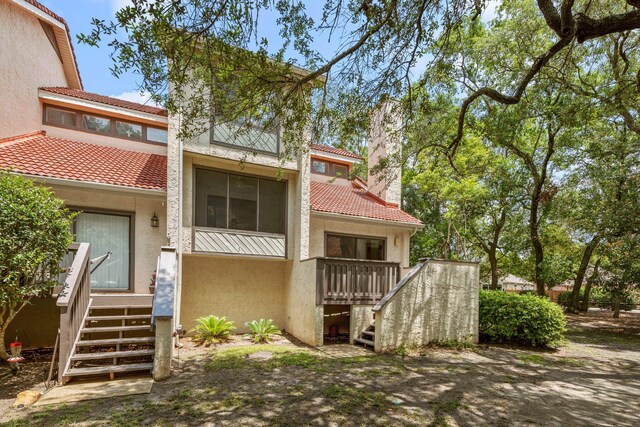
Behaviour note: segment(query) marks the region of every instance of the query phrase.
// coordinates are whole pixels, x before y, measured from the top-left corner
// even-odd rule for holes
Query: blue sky
[[[138,102],[146,102],[146,98],[140,95],[137,90],[140,77],[133,74],[124,75],[117,78],[112,75],[109,70],[112,62],[109,56],[111,49],[106,45],[99,48],[91,47],[77,43],[76,34],[91,32],[91,18],[102,19],[106,21],[112,20],[116,11],[127,4],[129,0],[38,0],[66,20],[70,28],[76,55],[85,90]],[[309,0],[307,8],[309,13],[317,14],[320,19],[322,1]],[[271,28],[267,25],[261,25],[272,44],[279,39],[275,25]],[[490,0],[482,20],[491,20],[495,15],[495,8],[498,1]],[[416,64],[416,70],[418,74],[423,69],[428,59],[424,58]],[[324,45],[321,51],[326,55],[332,54]]]

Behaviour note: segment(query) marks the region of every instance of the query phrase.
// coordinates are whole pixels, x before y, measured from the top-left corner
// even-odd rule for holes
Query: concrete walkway
[[[363,347],[349,344],[332,344],[328,345],[317,347],[318,350],[324,353],[328,356],[334,358],[346,358],[368,356],[375,356],[376,353]]]
[[[100,382],[86,382],[54,387],[41,397],[33,406],[40,406],[54,404],[76,402],[97,399],[108,398],[150,393],[153,385],[153,378],[134,378]]]

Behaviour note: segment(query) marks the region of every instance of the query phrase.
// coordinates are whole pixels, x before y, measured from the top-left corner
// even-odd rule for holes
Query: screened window
[[[60,125],[67,126],[76,127],[76,113],[71,111],[64,110],[55,108],[47,107],[46,110],[46,122]]]
[[[328,164],[325,162],[317,160],[312,160],[312,169],[314,173],[325,174],[329,173],[328,172]]]
[[[167,130],[163,129],[155,128],[151,127],[147,127],[147,140],[155,142],[166,143],[167,143],[168,139],[168,135]]]
[[[386,256],[385,251],[385,240],[373,238],[337,235],[326,235],[326,257],[370,260],[385,260]]]
[[[279,234],[285,234],[286,212],[286,183],[277,181],[248,176],[231,174],[203,169],[196,169],[195,198],[195,225],[198,226]]]
[[[110,119],[84,114],[83,117],[83,124],[86,129],[97,132],[104,133],[111,133],[111,121]]]
[[[349,172],[349,167],[345,165],[316,159],[311,159],[311,169],[312,173],[326,175],[336,177],[348,178]]]
[[[124,122],[116,121],[116,131],[119,136],[123,136],[129,138],[138,139],[142,139],[142,126],[140,125]]]
[[[127,215],[82,212],[75,218],[75,240],[79,242],[87,242],[91,244],[91,252],[92,258],[97,258],[110,252],[110,256],[99,264],[91,267],[96,269],[91,273],[90,282],[90,287],[96,289],[121,290],[130,288],[130,257],[131,242],[130,238],[131,216]]]

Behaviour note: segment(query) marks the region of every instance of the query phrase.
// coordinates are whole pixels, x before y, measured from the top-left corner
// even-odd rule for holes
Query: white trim
[[[23,0],[12,0],[14,4],[25,9],[31,13],[35,15],[40,19],[52,25],[62,29],[66,31],[65,25],[61,22],[35,6]]]
[[[311,149],[309,153],[313,156],[335,161],[346,162],[352,164],[359,163],[362,159],[357,159],[350,157],[318,150],[316,149]]]
[[[75,187],[86,189],[92,189],[110,191],[123,192],[141,195],[154,196],[161,196],[165,198],[167,193],[166,190],[161,190],[138,188],[118,185],[95,182],[74,180],[28,174],[17,172],[11,172],[12,174],[21,175],[30,179],[48,184]]]
[[[66,43],[62,44],[60,42],[58,34],[56,34],[56,41],[61,49],[64,49],[69,57],[73,63],[70,68],[73,70],[73,76],[76,80],[74,85],[70,84],[73,82],[68,82],[70,86],[74,86],[81,89],[82,85],[76,60],[74,56],[73,49],[67,30],[67,26],[57,19],[33,5],[23,0],[12,0],[14,4],[24,9],[34,15],[39,19],[47,23],[60,30],[63,34],[64,39]],[[62,61],[63,68],[67,68],[67,64]]]
[[[151,121],[155,123],[159,123],[164,125],[168,125],[168,117],[138,111],[116,106],[101,103],[82,99],[70,96],[50,92],[45,90],[39,89],[38,95],[40,99],[60,102],[72,105],[79,109],[84,109],[89,108],[113,114],[118,114],[137,119]]]
[[[403,228],[416,229],[421,229],[425,227],[425,224],[418,224],[402,222],[387,220],[378,219],[366,217],[327,212],[317,211],[312,209],[311,214],[318,217],[344,221],[363,222],[368,223],[383,224],[389,226],[394,226]]]

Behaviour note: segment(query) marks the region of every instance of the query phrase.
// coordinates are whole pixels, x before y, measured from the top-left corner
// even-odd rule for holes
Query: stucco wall
[[[387,247],[387,261],[398,262],[404,267],[409,267],[409,237],[412,231],[407,228],[383,225],[372,223],[353,221],[349,220],[348,217],[338,220],[324,218],[324,217],[312,214],[310,225],[310,244],[309,257],[325,257],[325,233],[330,232],[353,235],[385,238]]]
[[[354,344],[353,343],[355,338],[360,337],[361,333],[369,327],[374,321],[374,314],[372,310],[373,306],[371,305],[351,305],[350,328],[350,343]]]
[[[285,327],[285,312],[286,290],[288,278],[289,262],[282,260],[269,260],[223,256],[201,255],[185,255],[183,256],[182,275],[181,322],[187,331],[193,328],[198,317],[209,315],[225,316],[236,323],[237,332],[246,332],[245,322],[262,318],[271,319],[280,327]]]
[[[417,273],[404,284],[376,314],[375,350],[384,352],[391,351],[402,345],[409,346],[422,345],[432,342],[439,342],[451,340],[477,342],[478,334],[479,267],[477,263],[454,262],[437,260],[427,260],[416,266]]]
[[[167,241],[166,234],[166,203],[164,198],[148,197],[110,191],[91,190],[72,187],[64,187],[56,185],[52,187],[56,195],[64,200],[67,205],[73,208],[106,210],[134,213],[134,284],[136,293],[149,293],[149,286],[153,272],[156,267],[161,246],[166,245]],[[151,227],[150,220],[154,213],[159,219],[159,228]],[[93,258],[102,254],[92,254]]]
[[[0,3],[0,55],[2,62],[0,69],[0,91],[3,100],[0,104],[0,138],[39,130],[42,126],[41,110],[38,100],[38,88],[45,86],[68,86],[62,64],[39,22],[36,18],[19,7],[4,1]]]
[[[291,263],[290,272],[290,281],[287,287],[286,297],[285,318],[285,328],[287,331],[306,344],[315,346],[322,344],[323,310],[323,306],[316,306],[315,302],[316,296],[316,260],[307,260],[299,262],[295,261]]]

